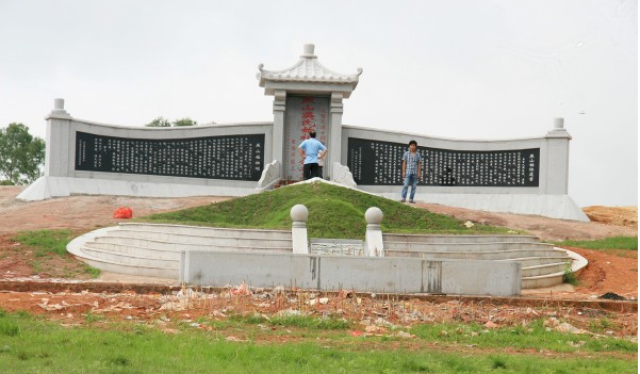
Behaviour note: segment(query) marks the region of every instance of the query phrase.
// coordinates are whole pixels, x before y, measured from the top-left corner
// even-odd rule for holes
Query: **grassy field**
[[[422,324],[408,331],[400,330],[396,336],[355,336],[348,322],[337,320],[320,321],[310,317],[292,317],[268,320],[260,317],[233,318],[223,321],[201,321],[196,329],[190,321],[184,321],[169,333],[160,331],[161,322],[105,324],[100,318],[88,315],[83,326],[67,326],[43,320],[25,313],[8,313],[0,310],[0,372],[5,373],[445,373],[637,373],[637,344],[613,338],[550,332],[540,324],[508,329],[490,330],[477,325],[437,324]],[[235,334],[243,337],[231,339]]]
[[[80,262],[68,253],[66,249],[67,244],[80,233],[64,229],[62,230],[40,230],[24,231],[17,234],[11,241],[21,244],[13,249],[16,251],[24,251],[28,249],[32,251],[33,255],[29,259],[29,265],[31,265],[35,273],[46,273],[51,276],[58,277],[72,278],[76,277],[87,278],[97,278],[100,274],[100,270]]]
[[[363,238],[366,230],[365,211],[371,207],[378,207],[385,215],[381,225],[384,232],[468,234],[507,233],[515,233],[507,229],[477,224],[467,229],[465,222],[440,214],[436,214],[388,199],[354,190],[325,183],[303,183],[289,186],[275,190],[194,208],[169,213],[157,214],[142,218],[141,221],[222,227],[281,229],[289,230],[291,226],[290,209],[297,204],[304,204],[310,212],[307,224],[309,237],[357,239]]]
[[[623,250],[638,250],[638,237],[629,237],[617,236],[619,237],[614,237],[597,240],[584,240],[580,241],[572,240],[567,240],[556,243],[557,245],[583,248],[587,249],[604,250],[618,249]]]

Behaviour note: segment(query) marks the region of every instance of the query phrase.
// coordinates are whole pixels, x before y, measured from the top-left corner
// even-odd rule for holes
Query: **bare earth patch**
[[[11,240],[19,231],[45,229],[70,229],[79,234],[93,229],[117,224],[120,220],[112,218],[114,211],[122,206],[131,207],[135,218],[153,213],[178,210],[224,200],[229,197],[147,198],[100,196],[74,196],[35,202],[23,202],[15,199],[23,187],[0,186],[0,309],[25,311],[45,315],[64,324],[82,324],[88,312],[113,320],[132,319],[156,320],[161,317],[168,321],[195,320],[200,316],[221,317],[220,311],[272,314],[289,309],[301,309],[313,314],[341,312],[345,318],[357,321],[382,317],[394,323],[408,325],[418,322],[410,316],[422,315],[422,321],[494,323],[498,326],[510,326],[537,319],[559,318],[570,323],[577,328],[586,329],[603,318],[610,320],[610,333],[617,336],[637,337],[637,303],[607,301],[596,298],[607,292],[638,300],[637,251],[596,251],[570,247],[591,262],[579,277],[579,284],[575,288],[568,286],[526,293],[523,297],[506,299],[495,298],[419,297],[406,296],[382,299],[373,295],[357,295],[353,292],[323,293],[315,296],[329,298],[326,304],[309,305],[310,292],[289,289],[284,293],[261,292],[248,295],[231,289],[210,291],[186,298],[165,281],[103,274],[98,281],[87,281],[88,276],[77,275],[63,282],[58,279],[69,273],[80,274],[73,266],[84,266],[73,258],[53,260],[44,271],[34,271],[32,253],[22,245]],[[546,241],[597,239],[614,236],[637,236],[637,207],[590,207],[584,209],[593,222],[574,222],[543,217],[475,211],[432,204],[420,204],[416,207],[470,221],[528,231]],[[170,323],[165,327],[171,331]]]

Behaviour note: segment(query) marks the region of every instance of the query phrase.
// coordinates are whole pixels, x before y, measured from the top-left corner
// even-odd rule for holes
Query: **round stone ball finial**
[[[367,224],[380,225],[382,221],[383,217],[383,213],[379,208],[375,207],[370,207],[365,213],[365,219],[367,222]]]
[[[296,222],[305,222],[308,220],[308,216],[309,214],[308,210],[305,206],[301,204],[297,204],[292,207],[290,211],[290,215],[293,221]]]

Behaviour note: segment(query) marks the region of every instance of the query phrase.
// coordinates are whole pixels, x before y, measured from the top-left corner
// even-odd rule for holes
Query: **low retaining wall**
[[[361,292],[420,293],[508,296],[521,294],[521,264],[509,261],[499,262],[492,261],[442,260],[421,260],[401,258],[383,258],[274,254],[218,253],[194,250],[182,252],[181,257],[180,281],[198,286],[221,287],[245,282],[252,287],[274,287],[279,286],[330,291],[342,289],[350,289]]]

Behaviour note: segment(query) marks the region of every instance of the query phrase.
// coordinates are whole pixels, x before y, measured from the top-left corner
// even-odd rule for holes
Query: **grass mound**
[[[410,233],[443,233],[462,234],[507,233],[508,229],[476,224],[468,229],[462,221],[444,215],[436,214],[381,197],[322,182],[295,184],[275,190],[199,207],[174,212],[151,215],[141,220],[149,222],[235,228],[257,228],[290,230],[292,223],[289,212],[295,204],[303,204],[309,209],[309,217],[307,223],[309,237],[328,238],[362,239],[366,230],[365,211],[371,207],[377,207],[382,210],[384,217],[381,225],[383,232]]]

